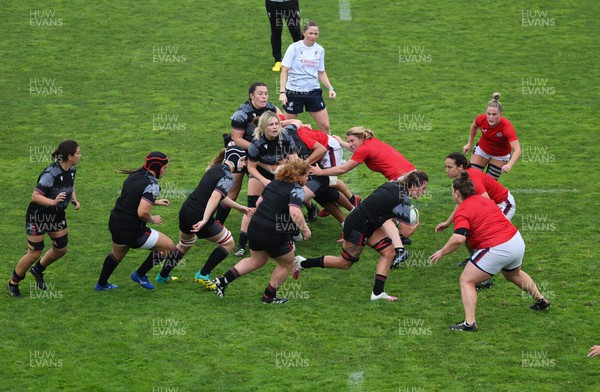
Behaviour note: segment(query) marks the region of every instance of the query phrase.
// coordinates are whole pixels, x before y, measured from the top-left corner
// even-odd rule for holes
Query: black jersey
[[[350,213],[353,214],[359,214],[363,219],[358,220],[364,222],[365,228],[372,230],[382,226],[385,221],[393,217],[410,222],[410,199],[405,187],[393,182],[386,182],[379,187]]]
[[[207,171],[193,192],[188,197],[184,203],[191,207],[203,213],[214,190],[222,194],[221,200],[226,197],[233,184],[233,177],[230,169],[228,165],[222,163],[214,166]]]
[[[155,176],[147,170],[131,173],[124,182],[122,187],[121,194],[117,200],[114,208],[111,212],[112,219],[120,226],[124,229],[138,230],[146,226],[146,222],[140,220],[137,212],[141,200],[145,199],[153,205],[158,196],[160,191],[160,186]]]
[[[292,138],[288,134],[286,130],[290,128],[296,128],[295,125],[288,125],[280,135],[275,140],[269,140],[263,134],[258,140],[253,140],[248,149],[248,160],[255,162],[260,162],[269,165],[276,165],[278,164],[292,154],[297,153],[296,146]],[[262,175],[272,180],[273,176],[274,175],[259,166],[257,168]]]
[[[69,170],[65,171],[58,162],[54,162],[45,169],[39,176],[35,190],[44,196],[51,199],[55,199],[61,192],[65,192],[66,196],[64,200],[55,206],[44,206],[31,202],[27,211],[40,213],[45,211],[60,210],[65,210],[68,206],[71,200],[74,187],[74,181],[76,173],[76,166],[72,166]]]
[[[232,128],[245,130],[244,139],[251,143],[253,139],[253,133],[256,127],[253,122],[253,119],[261,116],[264,112],[269,111],[276,113],[276,109],[275,105],[268,101],[265,108],[259,109],[255,108],[250,101],[246,101],[245,103],[241,104],[231,117],[231,124]]]
[[[289,211],[289,206],[294,205],[301,209],[303,203],[305,194],[302,186],[298,184],[273,180],[265,188],[262,194],[262,200],[251,219],[253,224],[270,231],[280,233],[296,233],[296,226],[291,218]]]
[[[297,153],[300,158],[306,160],[312,154],[312,150],[310,150],[302,140],[298,134],[298,129],[294,126],[287,126],[286,130],[289,135],[293,140],[296,146]]]

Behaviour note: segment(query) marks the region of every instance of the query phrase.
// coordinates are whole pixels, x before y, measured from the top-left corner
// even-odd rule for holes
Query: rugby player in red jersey
[[[476,250],[460,276],[461,295],[465,313],[465,320],[459,323],[450,325],[450,329],[462,331],[478,331],[475,315],[477,298],[476,284],[485,280],[499,272],[507,279],[532,296],[536,301],[529,307],[534,310],[542,310],[548,308],[550,304],[539,291],[536,285],[529,275],[521,270],[522,261],[525,250],[525,244],[517,228],[508,220],[491,200],[475,194],[474,186],[467,173],[462,173],[453,183],[452,194],[454,201],[459,205],[454,216],[454,233],[443,247],[430,256],[430,261],[437,262],[444,256],[455,251],[464,243],[468,241],[470,247]]]
[[[487,165],[486,172],[496,180],[497,180],[502,173],[508,173],[519,158],[521,154],[521,148],[513,126],[511,122],[502,116],[503,112],[503,107],[499,101],[500,93],[493,93],[493,100],[488,102],[485,114],[478,115],[470,127],[468,143],[463,148],[464,153],[467,154],[471,151],[474,139],[478,132],[481,128],[482,136],[476,144],[471,157],[471,165],[479,170],[483,171]]]

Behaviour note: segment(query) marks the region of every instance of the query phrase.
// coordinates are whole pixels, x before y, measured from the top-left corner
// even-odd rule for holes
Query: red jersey
[[[471,248],[476,249],[490,248],[506,242],[512,238],[518,231],[516,227],[506,218],[502,212],[493,201],[482,196],[477,195],[473,195],[464,200],[458,207],[454,216],[454,230],[463,228],[468,230],[467,239]]]
[[[502,203],[507,199],[509,191],[489,175],[475,168],[469,167],[466,171],[474,185],[476,195],[481,195],[486,192],[491,200],[498,204]]]
[[[487,120],[486,114],[481,114],[475,118],[475,124],[482,130],[482,136],[478,142],[478,146],[486,153],[493,156],[504,156],[510,154],[512,150],[510,144],[510,142],[518,140],[518,139],[513,126],[511,122],[502,116],[498,125],[494,128],[490,128],[489,124]]]
[[[365,163],[367,167],[373,171],[381,173],[389,180],[395,180],[404,174],[415,170],[415,166],[409,161],[399,152],[391,146],[375,138],[365,139],[362,145],[355,150],[350,160],[360,163]]]
[[[319,130],[312,130],[305,126],[301,126],[297,131],[298,135],[302,141],[310,150],[314,150],[314,146],[316,142],[320,143],[322,145],[326,148],[328,148],[329,139],[328,135]]]

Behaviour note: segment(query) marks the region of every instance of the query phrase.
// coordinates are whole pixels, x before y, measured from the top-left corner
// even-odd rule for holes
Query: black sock
[[[239,241],[239,247],[241,247],[245,248],[248,240],[248,236],[246,232],[240,232]]]
[[[163,259],[160,251],[153,250],[149,254],[145,260],[140,266],[137,270],[138,276],[144,276],[155,266],[159,264]]]
[[[160,276],[163,278],[167,278],[170,274],[172,270],[176,267],[179,262],[185,255],[176,248],[175,248],[169,252],[166,258],[161,271],[160,272]]]
[[[34,267],[37,272],[43,273],[45,271],[46,267],[42,266],[39,259],[35,264]]]
[[[112,254],[109,254],[105,260],[98,280],[98,284],[102,286],[106,286],[108,284],[108,280],[111,275],[119,264],[119,261],[114,258]]]
[[[273,287],[269,284],[265,290],[263,296],[263,298],[275,298],[277,293],[277,289]]]
[[[234,267],[233,267],[229,270],[221,277],[223,279],[219,279],[221,283],[225,286],[232,282],[240,276],[240,275],[236,268]]]
[[[376,274],[374,287],[373,290],[373,294],[377,295],[381,294],[384,290],[385,280],[386,282],[387,277],[383,275],[377,274]]]
[[[219,246],[212,252],[205,264],[201,269],[200,273],[205,276],[211,273],[212,270],[222,261],[229,255],[229,252],[223,248],[224,247]]]
[[[326,256],[319,256],[321,257],[309,258],[301,262],[300,265],[303,268],[312,268],[317,267],[324,268],[324,257]]]
[[[224,224],[231,210],[230,208],[223,207],[219,204],[217,208],[215,219],[219,221],[222,224]]]
[[[349,198],[350,203],[354,205],[355,203],[355,195],[352,195],[350,199]]]

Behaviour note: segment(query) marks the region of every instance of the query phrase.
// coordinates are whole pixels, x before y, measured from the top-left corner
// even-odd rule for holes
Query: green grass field
[[[391,271],[385,291],[400,297],[396,303],[369,302],[377,253],[367,248],[359,263],[349,271],[310,270],[281,289],[291,300],[284,306],[262,306],[259,300],[274,264],[232,283],[224,300],[200,289],[192,279],[213,248],[201,240],[175,271],[182,282],[147,292],[128,279],[146,253],[132,250],[110,280],[122,287],[111,293],[92,290],[111,242],[106,222],[125,177],[114,173],[117,168],[139,168],[147,151],[160,149],[172,157],[169,171],[162,181],[163,195],[171,200],[171,206],[158,210],[166,222],[158,229],[177,240],[179,207],[221,145],[221,134],[230,128],[229,116],[246,99],[248,86],[254,81],[266,81],[272,93],[278,91],[278,74],[272,73],[268,23],[263,1],[97,1],[12,2],[2,5],[0,32],[0,127],[4,168],[0,187],[2,291],[25,248],[24,215],[38,175],[49,162],[50,153],[60,141],[74,137],[80,144],[82,154],[76,185],[81,210],[68,209],[70,253],[47,270],[48,292],[34,290],[30,274],[22,284],[23,301],[12,300],[4,290],[0,306],[0,391],[598,391],[600,360],[586,358],[589,346],[600,343],[598,271],[600,137],[597,129],[599,86],[598,1],[575,1],[491,3],[301,0],[302,19],[318,21],[329,75],[339,98],[327,102],[333,133],[341,134],[356,124],[370,128],[431,176],[428,194],[420,201],[421,227],[414,236],[408,268]],[[463,319],[456,263],[466,257],[463,249],[432,266],[427,259],[450,235],[432,230],[454,208],[442,160],[467,142],[469,126],[495,90],[501,92],[506,117],[514,123],[523,149],[523,159],[500,181],[514,193],[518,209],[513,221],[520,229],[528,247],[523,266],[554,305],[545,313],[529,311],[530,299],[498,276],[492,289],[479,293],[478,334],[450,332],[448,325]],[[339,254],[339,226],[329,217],[312,224],[313,238],[297,245],[299,255]],[[385,179],[362,166],[343,177],[354,191],[365,197]],[[226,224],[238,238],[240,216],[233,211]],[[232,255],[213,272],[223,273],[237,261]],[[345,13],[340,21],[340,3],[348,3]],[[288,31],[283,32],[284,49],[290,42]]]

